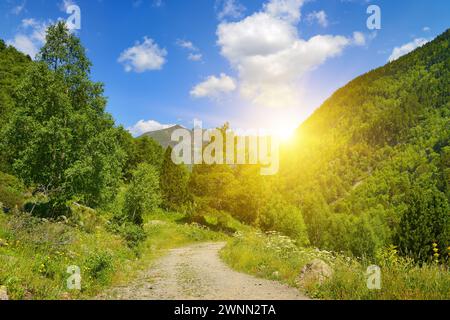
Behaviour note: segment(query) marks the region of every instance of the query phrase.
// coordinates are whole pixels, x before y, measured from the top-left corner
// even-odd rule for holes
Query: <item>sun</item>
[[[288,142],[292,140],[294,138],[296,130],[296,127],[288,126],[281,126],[274,128],[273,132],[276,137],[281,141],[284,142]]]

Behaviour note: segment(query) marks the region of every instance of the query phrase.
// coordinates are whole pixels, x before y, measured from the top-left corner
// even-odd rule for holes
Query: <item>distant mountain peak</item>
[[[173,147],[178,143],[172,141],[171,138],[173,132],[179,129],[186,129],[186,128],[178,124],[175,125],[168,128],[148,132],[143,134],[139,137],[138,138],[146,137],[146,136],[151,138],[160,144],[163,148],[167,148],[169,146]]]

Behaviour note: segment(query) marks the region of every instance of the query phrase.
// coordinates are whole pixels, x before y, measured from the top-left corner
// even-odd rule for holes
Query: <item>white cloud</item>
[[[31,39],[30,37],[22,34],[16,34],[13,40],[8,41],[8,45],[12,45],[13,46],[18,50],[25,54],[30,56],[31,58],[35,57],[39,50],[35,44]]]
[[[300,20],[301,14],[300,9],[303,4],[306,0],[271,0],[266,4],[264,5],[264,9],[266,13],[275,18],[281,19],[291,23],[296,23]]]
[[[354,32],[353,35],[353,41],[355,45],[360,46],[364,46],[366,43],[366,39],[364,34],[360,32]]]
[[[175,125],[170,124],[162,124],[156,121],[152,120],[144,121],[146,120],[141,120],[131,127],[127,128],[128,131],[134,136],[139,136],[145,133],[169,128]]]
[[[200,50],[190,41],[178,39],[176,42],[176,44],[180,47],[189,51],[190,51],[189,55],[188,56],[188,60],[193,61],[202,61],[203,55],[199,52]]]
[[[354,43],[354,39],[342,36],[318,35],[306,40],[299,38],[297,26],[301,16],[300,9],[304,0],[270,0],[260,11],[240,21],[231,23],[225,22],[220,23],[217,30],[218,42],[222,54],[239,74],[239,84],[241,96],[256,105],[286,107],[299,105],[299,82],[302,76],[322,64],[328,59],[341,54],[344,48]]]
[[[315,11],[311,13],[308,14],[306,18],[306,21],[312,24],[316,20],[318,24],[323,27],[327,27],[328,25],[328,20],[327,15],[323,10],[321,11]]]
[[[426,25],[423,29],[424,32],[428,32],[431,31],[431,28],[427,26]]]
[[[156,70],[160,70],[166,62],[167,53],[166,49],[161,49],[151,38],[144,37],[144,41],[142,43],[136,42],[135,46],[129,48],[122,52],[118,60],[118,62],[123,64],[126,72],[130,72],[132,71],[140,73],[147,71]]]
[[[395,47],[392,52],[389,58],[388,59],[389,62],[396,60],[402,56],[407,54],[411,52],[417,48],[422,46],[429,42],[430,41],[424,38],[417,38],[410,42],[399,47]]]
[[[66,13],[68,8],[73,5],[76,5],[76,2],[73,0],[64,0],[60,2],[58,6],[61,11],[65,13]]]
[[[202,61],[203,56],[201,55],[203,54],[197,53],[190,53],[188,56],[188,60],[195,61]]]
[[[39,23],[33,18],[29,18],[27,19],[23,19],[21,23],[21,27],[27,28],[28,27],[33,27],[37,25]]]
[[[236,19],[241,18],[246,9],[243,5],[238,2],[238,0],[217,0],[216,3],[216,8],[221,7],[220,11],[218,12],[217,17],[219,20],[223,20],[227,18],[228,17],[234,19]]]
[[[20,51],[34,59],[42,46],[45,44],[46,31],[50,23],[38,21],[32,18],[29,19],[23,19],[18,33],[14,37],[14,39],[7,41],[8,45],[12,45],[13,46]]]
[[[176,42],[176,43],[179,47],[193,51],[197,51],[198,50],[191,41],[184,40],[178,39]]]
[[[223,73],[219,75],[221,77],[211,76],[204,81],[200,83],[193,88],[190,93],[192,97],[199,98],[207,97],[215,99],[221,96],[220,95],[225,93],[229,93],[236,90],[236,85],[234,79],[230,77]]]

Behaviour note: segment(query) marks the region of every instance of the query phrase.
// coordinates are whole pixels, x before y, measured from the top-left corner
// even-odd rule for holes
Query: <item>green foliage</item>
[[[296,281],[303,266],[317,258],[325,261],[331,265],[335,258],[330,253],[310,248],[301,248],[297,246],[296,241],[282,234],[275,232],[264,233],[251,231],[253,232],[239,232],[235,234],[226,247],[222,250],[221,255],[222,259],[232,267],[237,270],[247,273],[253,274],[260,277],[284,282],[292,286],[297,286]]]
[[[283,201],[281,197],[275,195],[262,210],[259,219],[259,224],[263,231],[277,231],[295,240],[299,246],[305,246],[309,244],[309,242],[305,224],[300,210],[294,206],[287,203],[288,202]]]
[[[151,138],[146,136],[135,139],[131,134],[122,127],[118,127],[118,138],[121,146],[125,153],[125,160],[123,168],[123,179],[128,182],[131,180],[133,172],[140,163],[146,163],[154,166],[159,171],[162,165],[164,153],[163,148],[155,141]]]
[[[27,184],[47,194],[53,202],[62,205],[68,200],[74,198],[91,207],[103,205],[113,198],[121,176],[124,154],[119,143],[118,133],[110,116],[103,111],[106,103],[101,84],[93,83],[89,78],[89,68],[90,64],[78,39],[68,31],[63,22],[48,28],[46,45],[42,49],[40,55],[41,62],[33,63],[28,69],[14,93],[15,106],[2,133],[2,150],[15,173]]]
[[[129,247],[131,248],[135,248],[147,238],[147,235],[142,227],[132,223],[124,223],[119,227],[118,231],[121,236],[126,240]]]
[[[107,252],[103,252],[99,253],[93,253],[89,255],[86,259],[84,264],[86,272],[87,272],[89,277],[98,281],[103,282],[107,282],[109,274],[113,269],[113,259],[111,254]]]
[[[371,290],[367,288],[367,267],[373,264],[373,260],[358,259],[350,258],[339,253],[307,248],[299,248],[279,234],[238,233],[221,253],[221,258],[235,269],[264,278],[281,281],[304,290],[309,297],[318,299],[357,300],[448,300],[450,296],[450,274],[448,270],[436,264],[426,264],[419,266],[410,259],[399,256],[395,247],[388,247],[377,251],[376,264],[381,267],[381,290]],[[321,284],[316,281],[308,283],[298,282],[300,270],[314,259],[319,259],[327,263],[333,269],[333,276]]]
[[[103,111],[105,104],[105,99],[101,96],[103,91],[101,84],[91,82],[89,79],[91,63],[87,57],[85,50],[80,41],[73,33],[69,32],[65,23],[61,21],[56,24],[48,27],[47,31],[45,45],[42,47],[38,56],[38,60],[44,63],[54,72],[64,79],[64,83],[67,85],[70,98],[73,105],[82,108],[88,103],[98,112]]]
[[[188,187],[189,177],[189,173],[187,169],[184,165],[178,165],[174,164],[171,157],[172,153],[172,148],[168,147],[165,153],[161,171],[160,181],[162,196],[162,206],[167,210],[174,210],[172,211],[180,210],[188,203],[189,199]]]
[[[435,40],[394,62],[358,77],[332,95],[299,129],[296,143],[283,149],[280,178],[276,180],[277,187],[289,202],[300,208],[306,224],[310,241],[315,246],[326,249],[341,251],[361,257],[374,257],[378,249],[390,245],[399,245],[401,254],[410,254],[420,261],[429,257],[431,243],[439,238],[439,246],[446,246],[449,242],[445,231],[442,211],[449,206],[449,172],[450,112],[449,89],[450,29]],[[423,206],[411,205],[410,190],[419,185]],[[421,232],[408,215],[425,224]],[[406,230],[418,230],[414,241]]]
[[[68,222],[78,227],[87,233],[95,233],[95,232],[99,226],[104,225],[106,219],[100,214],[95,210],[91,208],[83,206],[77,203],[71,203],[69,206],[70,211],[68,211]]]
[[[6,286],[11,299],[41,300],[46,299],[83,299],[95,297],[111,280],[117,281],[116,276],[120,275],[123,277],[125,269],[116,267],[126,264],[130,266],[135,263],[136,257],[132,250],[127,247],[120,238],[105,231],[101,224],[96,225],[96,233],[87,233],[82,229],[63,221],[53,222],[20,213],[13,215],[0,215],[0,238],[6,240],[9,245],[5,247],[0,247],[0,283]],[[67,267],[73,265],[80,266],[82,278],[82,291],[67,291],[66,282],[68,276]]]
[[[4,173],[0,172],[0,202],[2,205],[0,205],[0,215],[2,210],[2,206],[7,208],[22,207],[24,200],[25,187],[21,181],[15,177]]]
[[[164,157],[164,151],[162,147],[154,140],[150,137],[144,136],[134,140],[134,159],[135,165],[142,163],[146,163],[152,165],[160,171],[163,161]]]
[[[0,135],[11,114],[15,107],[15,102],[13,98],[13,94],[15,89],[18,85],[23,77],[31,61],[31,59],[18,51],[12,46],[6,46],[4,42],[0,39]],[[0,139],[0,171],[12,173],[11,166],[4,151],[1,147],[2,139]]]
[[[450,218],[449,214],[450,210],[445,196],[437,190],[425,190],[418,188],[414,188],[408,196],[407,200],[408,208],[404,214],[400,222],[396,242],[399,247],[400,253],[411,257],[418,261],[429,261],[433,259],[433,243],[437,244],[438,251],[445,254],[440,258],[446,260],[446,251],[450,244]]]
[[[261,209],[269,197],[269,182],[260,175],[259,166],[247,165],[232,167],[224,165],[195,165],[189,183],[189,192],[195,197],[196,201],[215,209],[219,211],[224,211],[229,212],[232,216],[240,221],[251,225],[256,223]]]
[[[138,169],[134,172],[132,180],[127,188],[125,195],[123,212],[125,220],[126,221],[139,225],[143,225],[143,214],[157,209],[161,202],[160,188],[159,183],[159,178],[157,170],[153,166],[143,163],[138,165]]]

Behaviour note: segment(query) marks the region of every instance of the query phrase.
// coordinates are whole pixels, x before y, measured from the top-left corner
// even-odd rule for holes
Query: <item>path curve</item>
[[[166,256],[160,259],[150,268],[144,272],[129,285],[112,289],[101,298],[127,300],[307,300],[308,298],[300,293],[297,289],[281,284],[275,281],[264,280],[231,270],[219,257],[219,252],[227,243],[203,243],[170,250]]]

